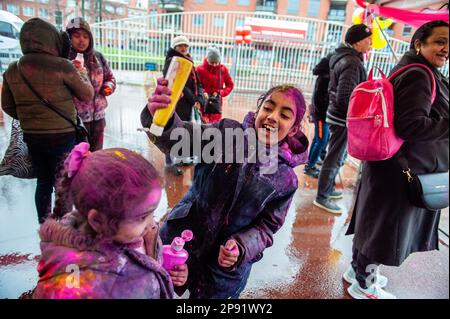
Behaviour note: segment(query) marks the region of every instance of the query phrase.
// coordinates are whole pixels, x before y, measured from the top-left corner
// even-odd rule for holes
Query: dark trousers
[[[318,161],[319,157],[327,145],[329,136],[329,132],[327,123],[323,120],[315,120],[315,134],[310,148],[308,160],[308,167],[314,167]]]
[[[365,289],[370,286],[376,282],[379,264],[371,260],[362,254],[355,248],[353,246],[352,253],[353,255],[351,264],[356,274],[356,278],[360,286]]]
[[[103,148],[104,135],[104,131],[106,124],[105,118],[100,120],[92,121],[88,122],[84,122],[84,124],[88,132],[88,139],[90,146],[90,150],[91,152],[95,151],[100,150]]]
[[[323,163],[320,173],[318,183],[318,188],[317,199],[327,200],[335,188],[335,179],[339,171],[340,167],[344,164],[347,153],[347,131],[346,127],[336,125],[328,123],[330,132],[330,139],[328,147],[328,151]]]
[[[56,178],[62,168],[62,163],[68,154],[76,144],[75,133],[64,133],[60,134],[24,134],[24,139],[28,146],[32,161],[37,177],[37,183],[35,195],[35,203],[38,214],[39,222],[42,223],[47,216],[51,214],[51,198],[55,184]]]

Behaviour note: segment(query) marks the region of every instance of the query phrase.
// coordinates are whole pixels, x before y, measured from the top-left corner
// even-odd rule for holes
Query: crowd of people
[[[243,162],[225,162],[222,157],[235,151],[236,143],[219,145],[221,155],[211,162],[191,156],[182,159],[195,164],[192,186],[159,226],[152,215],[160,201],[164,182],[152,164],[134,151],[121,148],[103,149],[107,97],[115,91],[116,81],[105,57],[94,49],[93,35],[87,22],[81,18],[71,19],[63,33],[44,20],[34,18],[25,23],[19,36],[24,56],[9,66],[3,76],[2,109],[20,122],[37,176],[35,200],[40,224],[41,254],[38,267],[39,280],[33,294],[33,298],[171,298],[189,291],[189,298],[219,299],[238,298],[245,287],[253,265],[263,257],[264,250],[273,244],[273,236],[283,225],[299,182],[293,168],[305,164],[304,173],[319,180],[317,194],[313,204],[334,215],[344,211],[333,201],[343,196],[336,188],[335,179],[347,156],[347,135],[346,118],[351,95],[357,85],[367,80],[363,56],[371,47],[371,31],[364,23],[350,27],[342,44],[319,62],[312,72],[318,76],[313,97],[315,134],[311,147],[300,126],[307,107],[302,91],[292,85],[277,85],[261,95],[255,111],[247,114],[242,122],[222,117],[221,112],[209,113],[206,106],[211,98],[221,101],[233,90],[233,82],[217,47],[208,47],[203,63],[193,69],[161,137],[148,132],[148,138],[166,155],[166,168],[180,176],[179,159],[170,158],[170,150],[179,141],[169,138],[174,130],[183,129],[194,144],[194,130],[214,129],[223,134],[230,129],[255,130],[258,144],[266,151],[274,151],[277,170],[269,176],[260,172],[266,164],[253,157],[253,146],[247,134],[244,140],[245,157]],[[385,290],[388,279],[379,273],[379,265],[399,266],[411,253],[438,249],[439,212],[413,206],[407,196],[406,181],[396,156],[386,160],[363,162],[351,222],[346,234],[354,234],[352,263],[342,277],[350,284],[348,292],[355,299],[394,299],[394,295]],[[396,133],[405,141],[400,151],[417,173],[448,172],[449,95],[448,80],[437,70],[448,61],[449,39],[448,22],[434,21],[425,24],[414,33],[410,48],[393,70],[418,62],[431,69],[436,83],[436,96],[433,100],[430,79],[420,68],[411,68],[394,79]],[[163,244],[167,245],[185,229],[191,229],[196,236],[184,246],[189,253],[188,262],[168,271],[162,265]],[[162,76],[140,115],[143,128],[149,128],[156,111],[169,107],[172,92]],[[164,77],[174,56],[192,61],[189,40],[183,35],[173,38],[162,72]],[[80,116],[88,131],[88,141],[77,140],[74,124]],[[80,269],[79,286],[67,284],[72,264]],[[55,105],[57,112],[43,104],[36,91]],[[201,115],[201,126],[192,121],[193,112],[197,109]],[[326,148],[321,170],[315,166]],[[53,211],[51,197],[55,187],[56,202]],[[206,148],[210,140],[202,140],[200,148]]]

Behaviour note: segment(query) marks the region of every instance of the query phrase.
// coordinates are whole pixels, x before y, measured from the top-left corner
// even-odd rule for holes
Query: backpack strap
[[[429,75],[431,77],[432,93],[431,103],[433,104],[436,96],[436,84],[434,75],[430,68],[423,64],[419,63],[414,63],[405,66],[394,72],[388,79],[391,80],[395,78],[397,76],[402,73],[406,70],[413,67],[418,67],[424,69]]]

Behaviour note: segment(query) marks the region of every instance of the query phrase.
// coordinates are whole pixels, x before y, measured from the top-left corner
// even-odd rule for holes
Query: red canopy
[[[435,20],[441,20],[449,22],[449,14],[448,9],[443,11],[429,10],[425,10],[421,12],[409,10],[387,7],[379,5],[373,4],[367,4],[362,0],[356,0],[356,2],[359,6],[363,8],[367,8],[369,12],[388,18],[391,18],[395,20],[400,21],[413,26],[418,27],[422,25],[427,22]]]

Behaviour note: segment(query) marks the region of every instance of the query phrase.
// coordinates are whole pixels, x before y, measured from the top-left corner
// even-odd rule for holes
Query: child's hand
[[[151,114],[153,116],[156,110],[159,109],[167,108],[171,101],[170,97],[171,93],[170,89],[167,86],[168,82],[166,79],[162,78],[158,78],[157,81],[157,86],[154,92],[150,98],[149,97],[147,107]]]
[[[218,258],[218,262],[221,267],[228,268],[233,266],[237,261],[240,254],[236,241],[231,239],[226,242],[225,246],[221,244]]]
[[[84,67],[79,60],[73,59],[75,60],[71,60],[72,63],[77,70],[81,71]]]
[[[181,265],[176,266],[174,270],[169,270],[169,274],[172,280],[174,286],[182,286],[186,283],[188,275],[188,266],[185,264]]]
[[[104,87],[103,85],[102,91],[104,95],[104,96],[108,96],[112,94],[113,92],[112,88],[110,86],[106,85]]]

